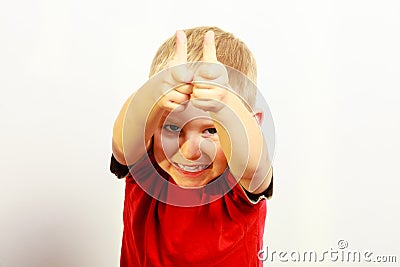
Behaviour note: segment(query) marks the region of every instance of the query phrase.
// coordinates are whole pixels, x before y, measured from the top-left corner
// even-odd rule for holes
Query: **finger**
[[[194,99],[191,99],[190,101],[193,106],[199,109],[210,112],[215,112],[219,110],[224,107],[224,104],[221,104],[221,102],[211,99],[200,98],[196,99],[198,98]]]
[[[182,94],[173,90],[167,95],[162,98],[161,99],[158,104],[160,106],[164,109],[170,111],[174,110],[181,111],[185,109],[190,97],[189,95]]]
[[[174,89],[177,91],[183,94],[190,95],[192,93],[193,89],[193,85],[191,84],[185,84],[181,86],[180,86]]]
[[[161,75],[163,75],[160,79],[162,84],[165,89],[170,89],[174,87],[183,83],[186,84],[190,84],[193,80],[193,76],[194,78],[193,72],[187,68],[186,64],[182,64],[180,65],[171,67],[166,69]]]
[[[228,81],[227,80],[226,70],[225,68],[222,64],[210,63],[202,63],[202,64],[199,68],[198,72],[196,76],[196,81],[206,80],[216,82],[224,82],[223,84]]]
[[[215,41],[214,32],[210,30],[205,35],[203,45],[203,58],[202,60],[206,62],[211,62],[216,63],[218,62],[217,58],[216,53]]]
[[[176,42],[175,49],[174,53],[173,60],[175,64],[182,64],[187,62],[187,40],[185,32],[181,30],[178,30],[176,33]]]
[[[179,112],[185,110],[186,108],[186,106],[182,104],[178,104],[173,102],[167,102],[162,105],[164,109],[166,109],[168,111],[175,111]]]
[[[229,87],[229,80],[227,72],[225,68],[222,64],[208,63],[201,63],[203,64],[199,69],[198,73],[194,77],[192,83],[197,88],[206,88],[211,89],[217,87],[222,87],[224,88]]]
[[[200,88],[195,87],[193,90],[192,97],[192,98],[199,99],[220,99],[223,97],[224,91],[222,91],[227,89],[222,88],[218,88],[215,86],[209,86],[205,88],[204,87]],[[218,89],[216,90],[209,90],[211,89]]]
[[[187,64],[185,64],[181,65],[175,66],[170,69],[173,80],[178,83],[191,83],[193,79],[193,72],[188,69],[186,65]]]
[[[185,94],[175,90],[171,90],[171,91],[167,93],[164,97],[164,99],[170,102],[178,104],[182,104],[186,102],[190,99],[190,94]]]

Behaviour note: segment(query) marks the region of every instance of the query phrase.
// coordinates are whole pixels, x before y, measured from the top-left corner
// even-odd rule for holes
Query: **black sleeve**
[[[270,184],[269,185],[267,189],[261,193],[257,194],[255,194],[251,193],[244,189],[245,192],[249,199],[255,202],[257,202],[261,196],[264,196],[269,199],[270,198],[272,197],[273,191],[273,175],[272,175]]]
[[[127,166],[120,163],[115,159],[114,155],[111,156],[110,171],[114,174],[119,178],[124,178],[129,172],[129,170]]]

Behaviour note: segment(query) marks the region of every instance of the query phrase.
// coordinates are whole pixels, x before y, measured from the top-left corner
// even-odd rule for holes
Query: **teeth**
[[[177,163],[175,164],[181,169],[185,171],[192,172],[196,172],[201,171],[207,168],[209,166],[207,165],[197,165],[193,166],[185,165]]]

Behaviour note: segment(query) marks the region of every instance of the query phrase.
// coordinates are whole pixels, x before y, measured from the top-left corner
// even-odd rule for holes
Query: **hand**
[[[213,31],[209,31],[205,34],[203,48],[203,62],[198,69],[194,76],[193,81],[194,86],[192,89],[191,101],[194,106],[205,111],[218,112],[225,106],[225,99],[228,93],[227,89],[229,81],[227,71],[224,65],[217,60],[214,33]]]
[[[185,33],[182,31],[176,31],[176,44],[173,59],[167,65],[167,69],[161,75],[161,85],[155,93],[155,101],[157,101],[158,106],[167,111],[178,110],[185,110],[185,104],[190,98],[192,92],[193,86],[191,83],[193,79],[193,72],[188,69],[185,63],[187,63],[187,41]]]

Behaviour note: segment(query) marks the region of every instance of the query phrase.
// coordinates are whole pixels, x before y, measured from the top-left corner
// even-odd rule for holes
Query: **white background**
[[[248,44],[258,60],[259,72],[259,85],[271,109],[275,121],[277,145],[274,162],[275,188],[274,196],[268,205],[265,245],[271,251],[313,250],[319,253],[336,248],[339,238],[348,241],[349,250],[372,251],[376,255],[395,255],[400,262],[399,164],[400,138],[400,5],[399,1],[323,0],[287,1],[166,1],[158,3],[83,0],[77,1],[18,0],[0,2],[0,15],[0,267],[103,267],[118,266],[122,229],[122,213],[124,182],[113,177],[108,170],[113,122],[125,98],[146,81],[151,61],[159,45],[178,29],[204,25],[215,25],[232,32]],[[305,263],[280,263],[275,254],[274,262],[267,260],[268,266],[310,266]],[[326,261],[316,266],[342,266],[346,264]]]

